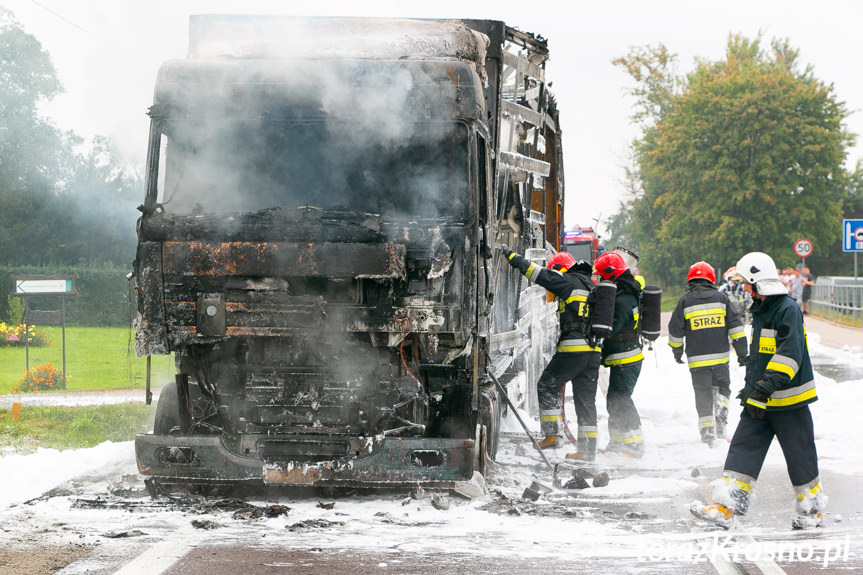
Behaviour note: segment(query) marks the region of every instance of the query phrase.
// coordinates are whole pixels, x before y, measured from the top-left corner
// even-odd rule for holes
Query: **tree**
[[[748,251],[770,252],[781,266],[793,262],[792,242],[802,235],[825,247],[837,240],[848,176],[843,167],[846,147],[854,140],[842,126],[847,114],[844,104],[836,100],[832,87],[814,79],[811,68],[799,69],[797,52],[785,42],[774,41],[769,52],[762,50],[760,37],[752,42],[739,36],[730,36],[724,62],[699,61],[678,94],[673,79],[654,80],[634,93],[642,112],[646,101],[666,101],[640,117],[654,120],[644,125],[641,138],[633,145],[640,189],[626,207],[639,218],[648,217],[652,225],[630,221],[627,229],[643,247],[641,255],[647,266],[667,284],[679,283],[689,265],[703,259],[722,270]],[[666,50],[640,53],[649,60],[664,56],[652,68],[668,74]],[[631,57],[616,61],[638,80]],[[643,95],[658,92],[649,100]]]
[[[63,133],[38,112],[38,105],[63,91],[49,56],[34,37],[24,32],[8,11],[0,7],[0,264],[75,264],[100,265],[107,262],[118,264],[129,263],[134,255],[134,192],[139,179],[122,168],[122,161],[105,138],[96,137],[84,155],[77,151],[85,142],[72,132]]]

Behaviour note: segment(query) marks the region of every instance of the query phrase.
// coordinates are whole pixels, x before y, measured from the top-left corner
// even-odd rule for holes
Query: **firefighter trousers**
[[[695,398],[696,411],[699,417],[699,427],[704,438],[704,430],[712,431],[716,424],[715,419],[718,410],[727,412],[727,402],[730,395],[730,373],[728,363],[718,365],[694,368],[690,372]],[[716,405],[714,390],[720,395],[725,406]]]
[[[572,381],[573,394],[579,429],[579,437],[596,437],[597,414],[595,402],[598,372],[601,358],[600,352],[557,352],[545,368],[537,384],[538,397],[541,414],[541,430],[545,438],[562,433],[561,422],[562,414],[561,391],[568,381]]]
[[[610,366],[609,383],[606,399],[608,415],[608,423],[611,451],[619,448],[622,444],[629,447],[640,448],[643,442],[640,417],[632,398],[632,394],[641,371],[642,360],[633,363]]]
[[[730,444],[724,467],[725,471],[733,472],[757,479],[774,436],[776,437],[783,452],[789,477],[793,486],[803,486],[817,478],[819,473],[812,418],[808,405],[795,409],[780,411],[767,411],[762,420],[752,419],[744,409]]]

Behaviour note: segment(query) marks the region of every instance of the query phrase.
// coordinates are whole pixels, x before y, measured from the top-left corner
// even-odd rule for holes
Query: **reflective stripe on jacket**
[[[599,351],[599,348],[590,347],[584,339],[590,320],[590,306],[587,300],[594,287],[593,281],[587,275],[570,270],[566,273],[548,269],[515,253],[510,256],[510,264],[517,269],[531,281],[541,286],[558,298],[558,307],[560,327],[560,341],[558,351],[569,352]],[[564,340],[571,340],[575,343],[563,344]]]
[[[747,366],[746,383],[742,394],[746,397],[751,394],[758,382],[762,381],[773,391],[766,404],[767,410],[779,410],[797,408],[817,400],[813,371],[809,355],[802,312],[794,299],[786,295],[767,296],[763,301],[753,304],[752,342],[750,348],[750,360]]]
[[[744,358],[747,354],[747,342],[744,328],[734,306],[730,305],[727,295],[717,290],[712,284],[702,280],[691,281],[687,292],[679,299],[669,322],[669,343],[675,356],[680,358],[685,351],[690,370],[728,363],[730,357],[729,348],[730,339],[738,356]]]

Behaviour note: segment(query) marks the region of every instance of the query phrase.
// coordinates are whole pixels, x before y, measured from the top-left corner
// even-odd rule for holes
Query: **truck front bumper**
[[[310,463],[281,458],[264,459],[256,453],[241,455],[229,449],[221,436],[177,436],[138,434],[135,441],[136,458],[139,470],[142,474],[178,482],[259,482],[269,485],[292,486],[329,486],[386,487],[426,485],[431,487],[452,488],[456,482],[470,480],[477,460],[476,442],[472,439],[428,438],[375,438],[367,452]],[[321,440],[313,437],[293,437],[297,443]]]

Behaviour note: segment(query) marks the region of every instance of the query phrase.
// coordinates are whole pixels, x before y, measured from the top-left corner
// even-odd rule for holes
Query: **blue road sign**
[[[855,220],[845,219],[843,223],[842,235],[843,239],[843,252],[863,252],[863,220]]]

